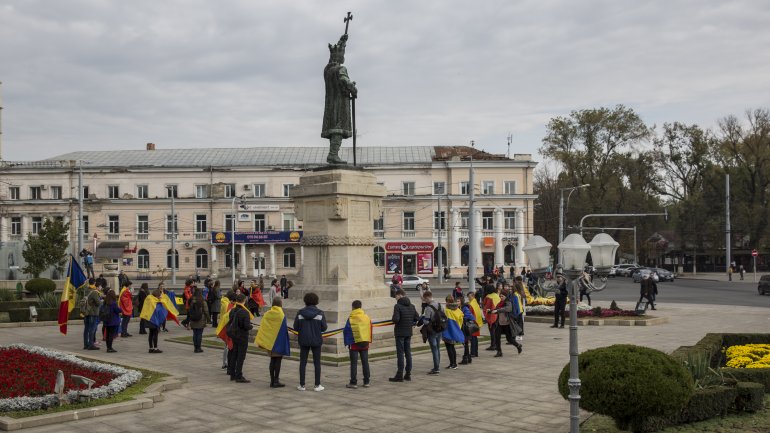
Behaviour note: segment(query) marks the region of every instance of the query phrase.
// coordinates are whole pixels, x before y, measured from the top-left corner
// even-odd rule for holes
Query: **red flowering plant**
[[[71,355],[39,347],[20,344],[6,346],[0,346],[0,412],[22,410],[32,410],[56,406],[59,402],[58,396],[53,393],[58,372],[62,371],[64,378],[64,398],[69,401],[76,401],[79,388],[73,383],[71,375],[80,375],[96,381],[91,388],[91,398],[96,399],[108,397],[122,391],[129,386],[139,381],[142,376],[140,372],[113,365],[83,360]]]
[[[582,318],[587,317],[593,317],[604,318],[620,316],[636,316],[637,314],[635,311],[627,310],[600,308],[602,307],[596,307],[589,310],[578,311],[577,313],[578,317]]]

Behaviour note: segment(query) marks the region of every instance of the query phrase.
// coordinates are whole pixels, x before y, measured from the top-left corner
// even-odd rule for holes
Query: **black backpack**
[[[200,321],[203,317],[203,305],[197,302],[192,302],[190,313],[189,312],[188,319],[191,321]]]
[[[110,321],[112,315],[109,306],[105,303],[103,303],[99,308],[98,316],[100,321],[104,323]]]
[[[226,329],[226,335],[231,338],[235,338],[237,331],[238,324],[236,324],[237,314],[237,307],[230,311],[229,320]]]
[[[448,324],[447,323],[448,319],[444,311],[441,307],[437,308],[431,305],[427,305],[434,310],[434,314],[431,316],[430,323],[431,330],[435,333],[440,333],[447,329]]]

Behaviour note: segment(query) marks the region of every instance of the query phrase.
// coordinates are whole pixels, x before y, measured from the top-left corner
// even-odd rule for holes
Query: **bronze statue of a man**
[[[345,34],[340,37],[337,45],[329,44],[330,56],[329,61],[324,70],[325,90],[325,105],[321,137],[330,140],[330,150],[326,160],[328,164],[348,164],[343,160],[339,158],[339,151],[343,139],[350,138],[353,133],[351,123],[351,98],[357,97],[357,91],[355,83],[349,79],[346,68],[343,66],[346,43],[349,35]]]

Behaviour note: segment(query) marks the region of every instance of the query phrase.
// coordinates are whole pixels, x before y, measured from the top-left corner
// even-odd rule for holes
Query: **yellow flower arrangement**
[[[746,344],[748,345],[732,346],[723,350],[727,358],[726,367],[733,368],[770,368],[770,344]]]

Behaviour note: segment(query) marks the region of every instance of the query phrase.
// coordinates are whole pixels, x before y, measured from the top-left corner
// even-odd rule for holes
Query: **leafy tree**
[[[38,278],[40,274],[50,267],[53,267],[60,272],[63,272],[66,261],[65,255],[69,244],[67,237],[70,225],[56,219],[46,219],[37,235],[28,234],[22,255],[27,264],[22,270],[25,273],[33,275],[34,278]]]
[[[711,154],[711,149],[715,144],[714,137],[708,132],[695,125],[690,125],[674,122],[674,124],[664,123],[662,135],[653,140],[655,162],[661,169],[658,190],[660,194],[670,197],[675,200],[686,200],[702,189],[706,170],[712,165]]]

